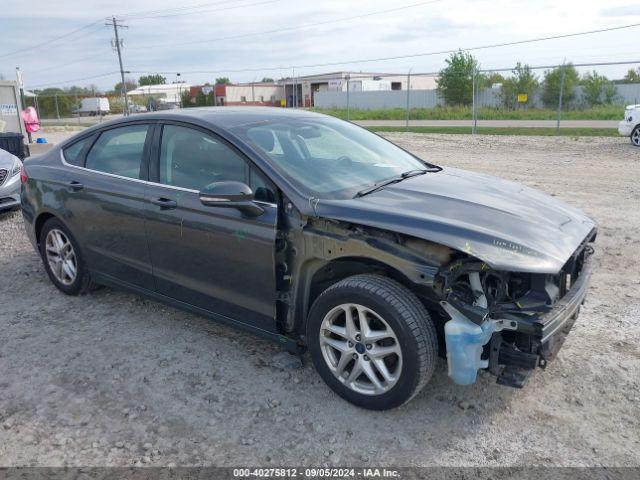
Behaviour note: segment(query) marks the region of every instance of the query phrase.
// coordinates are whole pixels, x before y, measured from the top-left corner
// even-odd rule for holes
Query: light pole
[[[176,76],[176,83],[178,83],[179,101],[180,107],[181,109],[184,108],[183,103],[181,91],[182,84],[180,80],[181,73],[177,71]]]

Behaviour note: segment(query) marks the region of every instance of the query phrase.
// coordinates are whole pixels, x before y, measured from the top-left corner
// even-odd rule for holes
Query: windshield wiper
[[[354,198],[358,198],[369,194],[379,190],[388,185],[400,182],[408,178],[416,176],[425,174],[431,172],[436,172],[442,170],[438,167],[434,168],[426,169],[417,169],[408,171],[401,174],[382,181],[374,184],[372,186],[359,191],[355,194]]]

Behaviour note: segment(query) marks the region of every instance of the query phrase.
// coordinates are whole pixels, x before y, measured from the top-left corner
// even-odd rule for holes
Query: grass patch
[[[408,130],[404,127],[381,126],[366,127],[369,131],[382,132],[401,132],[420,133],[443,134],[471,134],[471,127],[446,126],[442,127],[434,126],[410,126]],[[478,126],[477,133],[483,135],[509,135],[532,136],[556,136],[556,128],[538,127],[484,127]],[[560,136],[579,137],[599,136],[612,137],[619,137],[617,129],[613,128],[560,128]]]
[[[551,109],[545,109],[511,110],[495,108],[479,108],[478,113],[478,119],[483,120],[557,120],[557,110]],[[410,120],[471,120],[472,116],[471,107],[437,107],[433,108],[419,108],[410,110]],[[621,120],[624,113],[624,106],[616,105],[604,105],[580,110],[566,110],[562,112],[562,119],[567,120]],[[406,109],[391,109],[361,110],[350,109],[349,120],[404,120],[406,116]],[[330,115],[343,119],[347,119],[347,109],[328,109],[312,108],[313,111]]]

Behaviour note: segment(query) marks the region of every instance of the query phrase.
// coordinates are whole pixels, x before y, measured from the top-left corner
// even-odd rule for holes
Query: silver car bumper
[[[20,205],[20,194],[21,188],[20,175],[16,174],[5,179],[3,183],[0,186],[0,211],[1,211],[17,207]]]
[[[621,136],[630,136],[634,126],[635,125],[624,120],[618,123],[618,131]]]

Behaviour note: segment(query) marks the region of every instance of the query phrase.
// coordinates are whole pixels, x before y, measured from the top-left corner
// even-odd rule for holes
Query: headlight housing
[[[11,170],[10,176],[12,177],[20,173],[22,162],[17,158],[15,158],[14,163]]]

